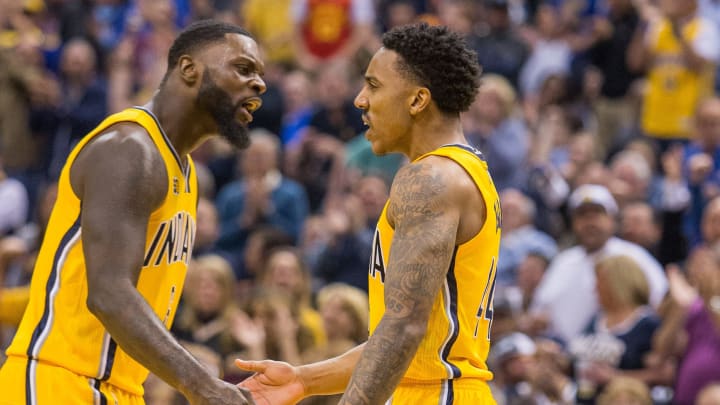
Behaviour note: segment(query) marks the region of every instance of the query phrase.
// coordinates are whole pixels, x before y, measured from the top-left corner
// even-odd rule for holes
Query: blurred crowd
[[[353,101],[369,58],[380,47],[380,34],[395,26],[419,21],[450,26],[475,50],[485,73],[477,99],[462,119],[467,140],[483,152],[502,199],[503,233],[495,287],[490,368],[496,374],[491,386],[499,404],[720,404],[720,97],[720,0],[0,0],[0,348],[6,347],[23,312],[34,262],[55,197],[57,177],[72,146],[110,113],[148,102],[165,72],[167,51],[178,31],[191,22],[209,17],[236,23],[250,31],[262,47],[268,90],[252,124],[250,148],[238,152],[218,138],[194,151],[200,183],[196,242],[181,304],[172,331],[206,365],[230,382],[248,377],[232,365],[233,358],[282,360],[297,364],[332,357],[367,339],[367,275],[376,221],[382,211],[395,171],[406,162],[401,156],[374,156],[363,135],[364,125]],[[152,376],[145,387],[148,404],[181,404],[182,397]],[[332,404],[338,398],[315,398],[305,403]]]

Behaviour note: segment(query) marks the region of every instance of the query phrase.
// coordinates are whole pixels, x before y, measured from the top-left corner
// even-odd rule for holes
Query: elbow
[[[427,331],[427,322],[420,320],[413,320],[406,323],[402,326],[402,332],[401,336],[404,336],[407,341],[415,345],[419,344],[424,337]]]
[[[106,301],[98,297],[99,294],[95,294],[89,293],[86,301],[86,305],[88,309],[93,315],[99,319],[102,319],[105,314],[109,312],[109,306]]]
[[[111,291],[101,290],[101,289],[89,287],[88,290],[88,296],[86,301],[86,305],[89,311],[96,317],[101,320],[121,308],[121,306],[116,298],[116,294]]]

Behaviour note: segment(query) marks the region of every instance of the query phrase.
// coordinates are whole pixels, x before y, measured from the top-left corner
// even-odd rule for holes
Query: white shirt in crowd
[[[601,259],[609,256],[624,255],[632,257],[646,275],[650,290],[650,303],[654,308],[658,305],[668,290],[667,278],[660,264],[641,246],[612,236],[606,243],[604,247],[590,255],[583,247],[577,246],[564,250],[553,259],[535,293],[531,307],[532,313],[546,313],[549,317],[549,332],[569,342],[573,338],[579,336],[599,309],[599,305],[595,288],[595,263]]]

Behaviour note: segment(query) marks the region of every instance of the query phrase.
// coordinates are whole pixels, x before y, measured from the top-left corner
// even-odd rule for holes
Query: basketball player
[[[214,377],[167,332],[175,314],[196,232],[195,218],[198,188],[194,165],[188,153],[209,135],[217,132],[240,148],[248,145],[247,124],[260,104],[259,95],[265,91],[257,43],[240,27],[217,22],[201,22],[188,27],[173,43],[169,52],[167,73],[153,101],[142,107],[134,107],[109,117],[83,139],[71,153],[59,179],[59,192],[33,274],[30,302],[12,344],[7,351],[8,358],[0,372],[0,404],[143,404],[143,383],[149,370],[184,394],[191,404],[252,404],[251,395]]]
[[[486,364],[492,315],[492,301],[500,236],[501,214],[498,196],[481,153],[468,145],[461,128],[460,112],[467,110],[477,94],[480,70],[475,54],[467,49],[461,39],[446,28],[415,25],[395,29],[383,35],[383,47],[375,54],[366,71],[365,85],[355,100],[368,127],[366,135],[377,155],[400,151],[412,161],[397,173],[386,205],[378,222],[369,272],[370,318],[371,336],[367,342],[334,359],[298,367],[271,361],[237,361],[237,366],[256,373],[241,384],[250,390],[259,404],[289,404],[308,396],[344,392],[340,404],[394,404],[495,404],[486,382],[493,377]]]

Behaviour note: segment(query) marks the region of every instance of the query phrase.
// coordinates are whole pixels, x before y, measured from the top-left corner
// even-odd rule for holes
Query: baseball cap
[[[533,340],[528,336],[519,332],[514,332],[499,339],[497,343],[493,344],[489,356],[488,361],[492,367],[498,367],[511,358],[520,355],[534,355],[536,351],[536,346]]]
[[[592,204],[602,206],[607,213],[613,215],[617,214],[618,210],[617,204],[614,198],[607,188],[601,185],[593,184],[586,184],[580,186],[575,190],[571,194],[568,201],[568,205],[571,212],[576,210],[579,207],[586,204]]]

